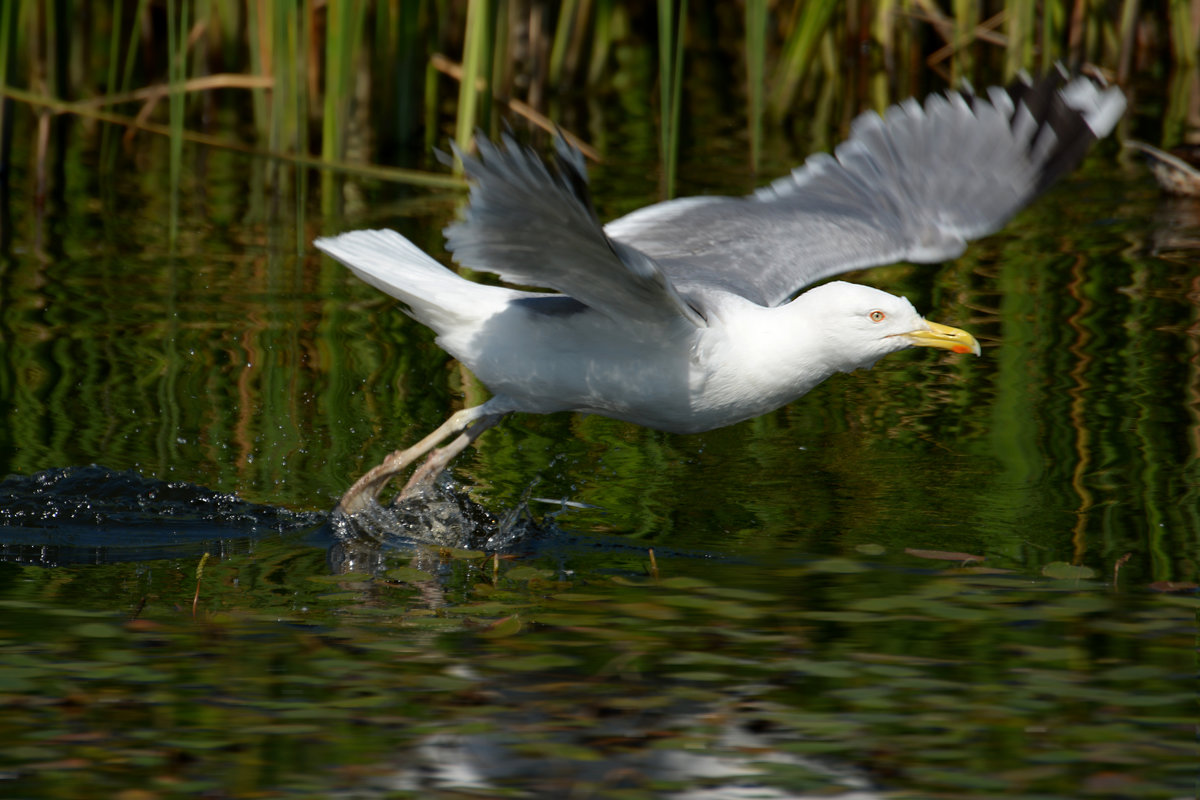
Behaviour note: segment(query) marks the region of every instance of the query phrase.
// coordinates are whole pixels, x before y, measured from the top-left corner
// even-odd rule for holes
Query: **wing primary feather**
[[[968,241],[994,232],[1078,164],[1095,140],[1109,134],[1126,109],[1121,91],[1085,76],[1069,77],[1059,69],[1035,81],[1023,75],[1007,87],[932,95],[923,103],[903,101],[880,116],[869,111],[853,122],[850,137],[830,154],[814,154],[802,167],[746,198],[692,198],[653,205],[608,224],[607,234],[651,256],[676,286],[692,296],[710,288],[735,292],[764,305],[779,305],[810,284],[849,270],[900,261],[938,262],[959,256]]]
[[[593,210],[583,155],[561,137],[556,137],[554,159],[549,163],[505,131],[497,144],[477,136],[478,157],[465,154],[452,142],[451,148],[471,182],[469,204],[461,219],[446,228],[447,246],[457,262],[465,267],[494,273],[510,283],[555,289],[614,319],[658,323],[682,320],[703,327],[704,317],[685,301],[655,262],[633,245],[613,242],[605,233]]]

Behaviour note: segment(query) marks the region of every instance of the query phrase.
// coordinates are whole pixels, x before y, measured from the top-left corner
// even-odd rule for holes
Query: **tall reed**
[[[687,0],[678,0],[678,8],[673,0],[658,0],[659,78],[660,108],[660,157],[664,167],[664,195],[669,198],[674,195],[676,171],[678,160],[679,130],[682,96],[684,44],[687,14]]]
[[[493,0],[469,0],[467,10],[465,38],[463,53],[463,74],[460,82],[455,139],[459,148],[465,151],[469,148],[473,134],[490,107],[490,74],[492,45],[495,21]]]
[[[169,120],[170,138],[169,154],[170,194],[169,217],[169,237],[173,243],[178,234],[179,196],[182,168],[182,162],[185,102],[186,98],[181,86],[187,79],[187,51],[190,14],[190,0],[182,0],[177,4],[171,1],[167,4]]]
[[[7,86],[15,64],[18,42],[18,14],[21,4],[14,1],[0,3],[0,86]],[[3,96],[0,100],[0,182],[8,183],[2,176],[9,174],[13,128],[12,99]]]
[[[750,161],[752,169],[757,172],[761,165],[765,99],[765,75],[767,55],[768,0],[746,0],[744,16],[745,24],[745,54],[747,81],[746,89],[748,126],[750,146]]]
[[[548,101],[584,97],[601,101],[645,82],[645,64],[658,75],[658,142],[665,195],[674,192],[684,102],[690,83],[684,65],[694,48],[687,31],[716,31],[721,52],[738,55],[746,73],[739,120],[746,125],[752,168],[760,165],[766,131],[793,116],[799,96],[817,99],[817,114],[893,101],[916,88],[916,70],[933,69],[952,82],[994,80],[997,66],[1005,74],[1091,60],[1125,78],[1135,63],[1153,63],[1163,72],[1195,64],[1197,44],[1190,0],[1170,0],[1159,8],[1121,0],[1111,18],[1092,0],[1005,0],[986,21],[976,0],[863,0],[847,6],[834,0],[744,0],[741,29],[719,5],[660,0],[648,9],[633,0],[565,0],[561,5],[519,0],[170,0],[10,0],[0,3],[0,90],[8,100],[0,106],[0,160],[13,134],[12,97],[36,111],[44,163],[55,140],[51,117],[72,114],[103,115],[108,121],[169,136],[169,181],[176,187],[182,179],[185,140],[269,153],[278,160],[322,163],[322,207],[333,212],[339,193],[335,171],[369,172],[413,139],[436,145],[452,121],[454,139],[465,148],[476,129],[493,130],[492,96],[502,94],[508,107],[527,101],[526,117],[545,111]],[[118,142],[110,125],[102,125],[100,164],[109,171],[120,167]],[[454,98],[435,64],[462,60]],[[221,132],[198,131],[201,110],[235,111],[203,119],[225,119]],[[421,174],[381,168],[386,178],[445,184],[446,180]],[[1172,42],[1170,50],[1145,48],[1155,37]],[[230,91],[195,102],[196,92]],[[303,170],[297,172],[300,198],[306,193]],[[349,153],[348,145],[362,141],[370,147]],[[71,24],[77,19],[92,19],[90,29]]]
[[[802,80],[806,76],[809,66],[814,60],[815,51],[822,36],[827,30],[838,4],[837,0],[810,0],[795,14],[774,73],[771,90],[770,107],[776,119],[785,116],[791,108]]]

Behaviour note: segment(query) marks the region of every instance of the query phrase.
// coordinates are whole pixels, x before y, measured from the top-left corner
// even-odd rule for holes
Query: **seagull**
[[[472,187],[464,217],[445,229],[447,248],[461,267],[497,274],[505,283],[551,290],[535,291],[474,283],[444,266],[393,230],[356,230],[313,243],[366,282],[399,300],[407,314],[437,333],[437,344],[469,368],[492,393],[491,400],[458,412],[416,445],[391,453],[347,490],[335,510],[352,515],[370,508],[388,481],[425,457],[396,499],[419,496],[464,448],[512,412],[544,414],[567,411],[602,415],[673,433],[699,433],[759,416],[796,400],[835,373],[870,367],[890,353],[917,346],[980,355],[980,344],[966,331],[925,320],[908,300],[868,286],[826,280],[846,271],[896,262],[935,263],[957,258],[969,241],[992,233],[1080,162],[1091,144],[1114,129],[1127,104],[1119,88],[1057,70],[1036,81],[1024,76],[1005,87],[947,92],[856,117],[848,138],[830,154],[815,154],[788,175],[746,197],[699,196],[659,202],[603,225],[592,207],[583,155],[558,135],[552,162],[505,134],[497,145],[479,137],[477,158],[457,151]]]

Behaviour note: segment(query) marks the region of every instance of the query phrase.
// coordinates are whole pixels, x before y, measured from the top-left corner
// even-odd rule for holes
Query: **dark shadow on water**
[[[218,556],[248,551],[252,543],[267,537],[290,537],[300,546],[327,548],[331,571],[377,573],[387,568],[389,556],[423,546],[511,554],[557,554],[564,562],[570,554],[596,550],[644,553],[645,547],[617,536],[573,533],[559,526],[555,520],[570,509],[568,504],[527,497],[498,515],[488,510],[446,479],[418,498],[396,505],[376,506],[354,517],[253,503],[188,482],[155,480],[133,472],[90,465],[46,470],[29,476],[10,476],[0,481],[0,561],[27,563],[48,567],[198,557],[207,552]],[[686,557],[711,557],[712,553],[670,553]]]
[[[270,535],[296,535],[314,544],[326,541],[326,515],[255,504],[187,482],[153,480],[132,471],[115,471],[99,465],[50,469],[28,476],[9,476],[0,482],[0,560],[39,564],[43,566],[139,561],[239,551],[250,540]]]

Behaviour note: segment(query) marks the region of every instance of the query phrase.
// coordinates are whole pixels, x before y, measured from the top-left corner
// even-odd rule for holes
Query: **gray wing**
[[[1104,88],[1084,76],[1067,81],[1057,72],[1034,84],[1022,79],[1007,88],[990,88],[985,97],[954,93],[929,97],[923,105],[911,100],[890,108],[883,117],[867,112],[854,121],[849,139],[835,149],[835,156],[817,154],[788,176],[746,198],[688,198],[649,206],[609,224],[605,232],[653,257],[682,293],[701,293],[709,286],[736,292],[762,305],[776,306],[807,285],[845,271],[904,260],[931,263],[958,257],[968,241],[994,232],[1080,160],[1094,141],[1110,132],[1123,113],[1126,101],[1118,88]]]
[[[556,136],[556,165],[553,171],[537,154],[505,135],[500,148],[478,136],[479,159],[459,155],[472,182],[469,206],[462,219],[446,228],[447,246],[459,264],[472,269],[492,272],[509,282],[557,290],[612,318],[662,322],[683,318],[700,327],[706,322],[683,300],[656,263],[633,246],[613,241],[605,234],[592,208],[582,154]]]

